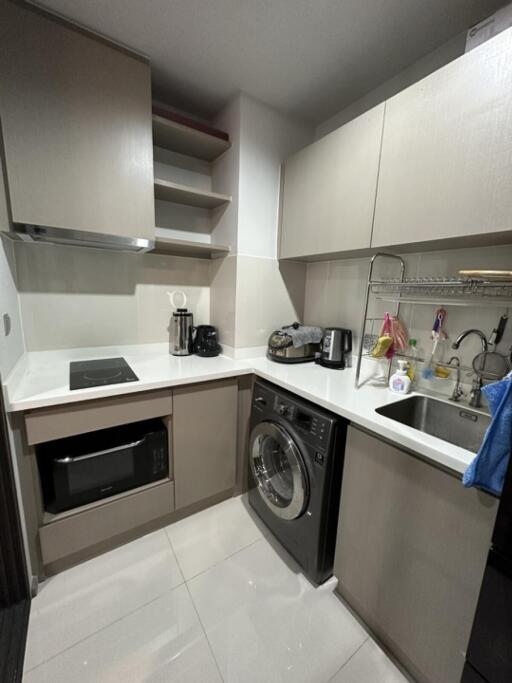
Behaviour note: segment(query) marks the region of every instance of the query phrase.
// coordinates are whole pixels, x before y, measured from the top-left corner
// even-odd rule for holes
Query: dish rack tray
[[[399,316],[400,304],[415,304],[469,306],[488,306],[507,307],[512,305],[512,281],[498,281],[482,278],[457,278],[435,277],[405,278],[405,263],[401,257],[391,253],[377,252],[370,260],[365,300],[358,351],[355,382],[357,388],[361,386],[360,377],[362,357],[371,357],[368,349],[372,342],[377,337],[383,318],[368,316],[370,297],[374,296],[377,300],[395,303],[394,315]],[[376,263],[387,259],[395,262],[398,274],[396,278],[376,279],[374,275]],[[388,379],[391,372],[391,362],[389,362]]]
[[[449,278],[423,277],[421,278],[410,278],[382,280],[374,280],[370,282],[371,293],[381,300],[432,304],[432,299],[436,299],[438,303],[449,303],[453,305],[474,306],[479,300],[487,305],[492,304],[501,306],[512,303],[512,282],[495,281],[471,278]]]

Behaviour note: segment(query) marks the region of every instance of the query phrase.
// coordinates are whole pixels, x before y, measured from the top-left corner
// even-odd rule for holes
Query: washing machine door
[[[308,475],[298,447],[292,438],[284,428],[271,421],[261,421],[251,432],[249,457],[251,469],[259,493],[265,503],[277,517],[287,520],[294,520],[303,513],[308,501]]]

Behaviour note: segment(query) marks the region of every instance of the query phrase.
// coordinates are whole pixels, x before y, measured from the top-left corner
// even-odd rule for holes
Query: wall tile
[[[313,325],[323,325],[328,316],[326,308],[329,290],[329,262],[316,262],[307,264],[306,271],[305,294],[304,317],[303,323]]]
[[[353,330],[356,345],[360,332],[369,260],[365,258],[308,264],[306,273],[305,316],[306,321],[323,326],[332,325],[344,326]],[[402,255],[406,266],[406,277],[436,277],[457,276],[460,268],[509,269],[512,262],[512,246],[450,250]],[[448,340],[439,345],[436,357],[445,362],[453,355],[458,355],[464,368],[462,379],[467,383],[471,381],[472,360],[481,349],[481,343],[476,336],[468,337],[456,352],[450,346],[461,331],[475,327],[480,329],[488,336],[496,325],[501,314],[509,312],[506,306],[459,306],[447,305],[446,331],[449,336]],[[408,329],[409,337],[418,339],[418,355],[429,358],[432,348],[432,338],[431,334],[435,312],[444,302],[433,300],[427,304],[401,304],[400,317]],[[396,304],[370,298],[369,316],[379,318],[387,311],[394,312]],[[422,382],[423,386],[447,394],[452,393],[453,381],[436,379],[428,383]],[[383,261],[374,275],[380,279],[397,276],[395,263]],[[498,349],[502,354],[509,355],[512,344],[512,321]],[[379,332],[380,322],[375,322],[374,332]]]
[[[304,311],[305,264],[292,262],[281,262],[271,259],[247,256],[237,256],[237,286],[235,347],[254,347],[266,345],[270,332],[284,325],[303,320]]]
[[[218,329],[220,343],[234,348],[235,342],[236,291],[237,261],[237,256],[230,256],[226,258],[213,260],[210,265],[211,286],[210,293],[210,314],[211,324],[215,325]]]
[[[16,258],[22,314],[27,350],[37,350],[167,341],[169,320],[172,310],[166,291],[176,289],[182,290],[187,294],[189,308],[193,311],[196,324],[209,323],[209,300],[210,266],[208,261],[153,255],[128,254],[89,249],[48,245],[17,244]]]

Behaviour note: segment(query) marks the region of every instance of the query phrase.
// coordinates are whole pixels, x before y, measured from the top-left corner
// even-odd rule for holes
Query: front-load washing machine
[[[267,382],[257,379],[253,392],[249,449],[249,503],[277,539],[299,564],[307,578],[315,584],[321,584],[332,575],[340,496],[347,422],[342,418]]]

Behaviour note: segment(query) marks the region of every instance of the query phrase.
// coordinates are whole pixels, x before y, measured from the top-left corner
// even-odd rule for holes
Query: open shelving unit
[[[157,204],[157,231],[154,249],[149,253],[207,259],[221,258],[230,254],[231,246],[211,243],[210,236],[218,216],[215,211],[228,205],[232,200],[231,196],[212,191],[209,186],[213,162],[232,147],[227,134],[194,121],[187,122],[180,114],[169,112],[169,119],[162,108],[155,108],[152,118],[154,146],[167,151],[165,161],[159,160],[160,167],[155,168],[154,189],[155,202],[168,202],[167,207]],[[201,186],[195,185],[194,173],[203,174]],[[178,206],[191,208],[192,213],[184,214],[185,209]],[[199,234],[196,227],[200,224],[205,228]],[[195,227],[189,230],[189,219]],[[198,235],[198,240],[192,235],[191,230]],[[198,170],[197,163],[202,164]],[[185,239],[181,239],[181,231]],[[165,153],[159,152],[160,157]]]
[[[231,202],[232,198],[230,196],[196,188],[191,186],[184,185],[173,182],[155,178],[154,185],[155,199],[177,203],[204,209],[214,209]]]
[[[159,115],[153,114],[152,118],[153,136],[153,142],[156,146],[171,150],[181,154],[212,162],[230,148],[231,144],[228,140],[190,127]]]

